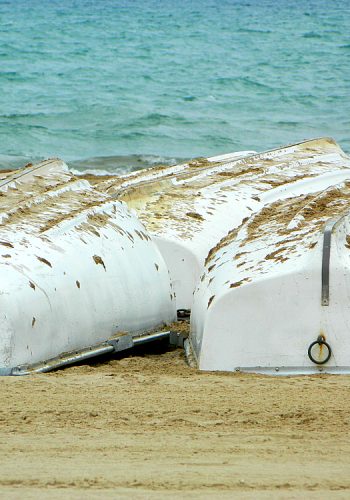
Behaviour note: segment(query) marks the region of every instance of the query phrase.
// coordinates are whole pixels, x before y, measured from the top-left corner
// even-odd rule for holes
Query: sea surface
[[[332,136],[350,153],[350,0],[48,0],[0,0],[0,168],[17,167],[27,162],[50,157],[62,157],[73,169],[96,169],[101,173],[127,171],[158,163],[171,163],[192,157],[212,155],[247,149],[260,151],[313,137]]]

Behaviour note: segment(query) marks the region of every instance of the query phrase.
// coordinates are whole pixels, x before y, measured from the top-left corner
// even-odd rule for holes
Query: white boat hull
[[[261,194],[258,198],[262,204],[260,210],[244,221],[225,239],[218,243],[207,259],[202,281],[195,291],[192,311],[190,346],[201,370],[241,371],[280,374],[316,373],[321,372],[348,373],[350,364],[350,310],[348,306],[350,294],[350,225],[348,217],[350,196],[350,160],[336,147],[323,141],[309,145],[316,157],[309,167],[312,180],[301,178],[292,183]],[[275,176],[284,171],[292,172],[292,161],[282,162],[286,153],[290,156],[291,151],[287,149],[274,152]],[[299,161],[309,158],[308,150],[296,148]],[[244,190],[242,190],[242,204],[244,204]],[[317,171],[320,164],[323,171]]]
[[[176,310],[168,270],[158,249],[139,220],[129,212],[125,204],[111,199],[95,191],[84,181],[71,180],[65,167],[58,162],[40,168],[40,175],[46,187],[38,192],[36,179],[23,179],[21,185],[12,182],[12,188],[2,200],[2,222],[0,228],[1,311],[0,316],[0,369],[3,374],[18,365],[35,363],[56,356],[63,352],[87,347],[121,332],[137,335],[176,320]],[[67,176],[64,186],[56,187]],[[18,199],[23,197],[23,201],[18,206]]]

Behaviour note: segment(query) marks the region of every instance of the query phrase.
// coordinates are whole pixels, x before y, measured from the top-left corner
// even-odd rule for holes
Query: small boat
[[[239,186],[239,195],[243,203],[248,204],[253,190],[260,190],[252,196],[262,205],[249,218],[232,227],[228,233],[208,254],[202,279],[195,291],[191,322],[191,336],[188,347],[196,359],[200,369],[265,373],[269,374],[350,373],[350,345],[348,338],[350,315],[348,304],[350,288],[350,159],[332,140],[324,139],[304,143],[273,151],[252,158],[264,173]]]
[[[231,193],[230,185],[232,181],[226,173],[238,160],[244,163],[244,159],[254,152],[250,151],[238,152],[209,158],[198,158],[183,164],[169,167],[155,167],[108,179],[94,185],[97,189],[127,203],[129,209],[134,211],[151,234],[161,253],[169,269],[175,295],[177,310],[187,310],[192,308],[194,290],[199,281],[208,252],[227,232],[233,220],[237,220],[237,224],[245,217],[251,214],[251,208],[242,209],[239,213],[231,213],[229,208],[238,195]]]
[[[116,200],[92,187],[86,180],[76,178],[62,161],[55,159],[28,166],[0,179],[0,269],[1,280],[0,299],[1,303],[0,326],[0,374],[28,373],[21,365],[29,366],[57,357],[57,362],[51,362],[51,368],[64,363],[64,352],[68,360],[82,352],[82,357],[88,357],[127,338],[126,346],[131,347],[130,338],[143,335],[176,319],[176,308],[168,269],[160,252],[142,223],[128,209],[124,202]],[[103,343],[101,349],[93,349],[99,343]]]

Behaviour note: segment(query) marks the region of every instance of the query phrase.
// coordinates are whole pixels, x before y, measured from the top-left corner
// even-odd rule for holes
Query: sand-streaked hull
[[[139,220],[129,212],[126,205],[92,188],[87,181],[74,179],[63,162],[52,160],[24,170],[5,179],[0,186],[3,194],[0,198],[0,273],[1,277],[0,300],[0,369],[5,372],[20,364],[37,362],[58,355],[63,352],[91,346],[120,332],[138,334],[175,320],[176,312],[168,271],[160,252]]]

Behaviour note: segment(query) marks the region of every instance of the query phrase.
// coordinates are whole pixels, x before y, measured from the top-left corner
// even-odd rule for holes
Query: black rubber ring
[[[317,340],[313,342],[312,342],[309,347],[308,350],[308,355],[310,360],[314,363],[320,365],[325,364],[330,358],[332,353],[330,345],[325,341],[323,340]],[[313,357],[311,353],[311,351],[314,345],[316,345],[316,344],[320,345],[324,345],[326,346],[328,350],[328,354],[326,358],[322,361],[315,360]]]

